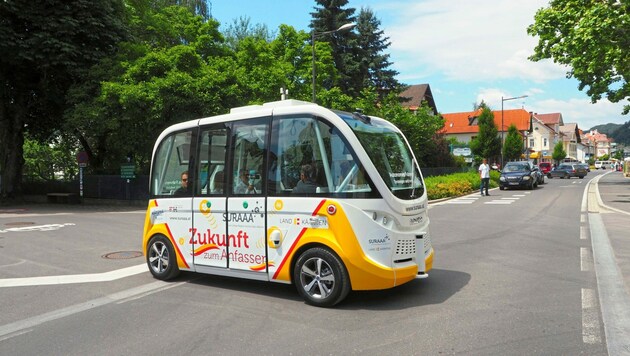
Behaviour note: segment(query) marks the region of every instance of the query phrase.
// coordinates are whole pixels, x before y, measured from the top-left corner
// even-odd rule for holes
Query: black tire
[[[331,307],[342,301],[346,297],[350,291],[350,282],[348,274],[342,261],[333,253],[325,248],[317,247],[307,250],[299,256],[294,268],[293,275],[293,281],[299,293],[303,298],[307,304],[320,307]]]
[[[180,271],[177,265],[177,258],[173,247],[169,239],[162,235],[157,235],[152,237],[148,244],[146,253],[147,265],[152,275],[156,278],[162,280],[168,280],[177,276]]]
[[[499,187],[500,190],[504,190],[506,188],[502,186]]]
[[[529,190],[533,190],[534,188],[534,182],[532,181],[528,187],[527,189]]]

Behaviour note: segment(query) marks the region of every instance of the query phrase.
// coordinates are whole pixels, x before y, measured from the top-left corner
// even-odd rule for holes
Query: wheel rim
[[[151,245],[149,256],[149,264],[153,271],[160,274],[165,272],[168,268],[170,259],[169,253],[167,247],[162,241],[157,241]]]
[[[302,266],[300,273],[300,279],[302,287],[309,296],[316,299],[324,299],[331,295],[334,289],[336,283],[334,273],[330,265],[323,259],[315,257],[307,260]]]

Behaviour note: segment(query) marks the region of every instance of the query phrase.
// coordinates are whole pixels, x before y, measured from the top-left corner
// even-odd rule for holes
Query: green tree
[[[392,64],[389,59],[389,54],[385,53],[390,45],[389,38],[384,35],[384,31],[380,27],[381,23],[370,8],[362,8],[358,15],[356,28],[358,34],[356,50],[356,58],[358,62],[358,73],[353,74],[353,91],[358,93],[363,87],[370,86],[378,90],[381,97],[387,94],[389,91],[398,89],[400,85],[394,77],[399,73],[391,68]]]
[[[354,48],[356,48],[356,33],[349,31],[345,31],[317,37],[315,41],[329,43],[332,50],[332,54],[334,65],[338,73],[338,77],[330,78],[323,83],[325,89],[330,89],[336,86],[340,87],[343,93],[353,96],[357,96],[360,93],[352,87],[353,76],[358,70],[358,66],[354,56]],[[321,33],[335,30],[346,24],[355,22],[355,8],[345,8],[348,4],[348,0],[316,0],[315,12],[311,12],[312,20],[310,26],[311,30],[317,33]]]
[[[67,112],[66,131],[75,133],[90,158],[90,165],[94,172],[115,172],[122,161],[131,153],[141,171],[147,172],[153,143],[158,134],[167,126],[182,121],[226,112],[231,107],[238,106],[243,96],[243,89],[237,80],[235,55],[225,45],[215,20],[206,21],[181,5],[155,9],[148,7],[133,10],[136,21],[133,28],[135,41],[123,43],[117,56],[104,59],[94,68],[89,79],[74,87],[68,98],[73,108]]]
[[[24,160],[23,155],[24,134],[28,132],[33,138],[43,141],[50,138],[63,123],[63,113],[68,107],[64,99],[69,87],[76,82],[80,82],[90,66],[116,50],[116,43],[126,36],[124,23],[126,15],[122,0],[105,0],[101,1],[75,0],[62,3],[38,0],[30,1],[7,0],[0,3],[0,84],[0,170],[1,178],[0,197],[21,195],[21,185]]]
[[[508,130],[503,148],[503,152],[504,160],[509,161],[516,160],[520,158],[523,151],[523,144],[522,137],[519,133],[518,130],[514,124],[511,124],[508,128]]]
[[[273,41],[273,37],[265,24],[252,24],[250,18],[241,16],[237,19],[234,19],[232,23],[228,25],[226,30],[223,32],[227,45],[235,51],[238,47],[239,43],[246,38],[253,38],[269,42]]]
[[[470,147],[473,154],[479,158],[487,158],[491,162],[496,161],[501,152],[501,140],[498,135],[498,131],[494,121],[494,116],[491,109],[483,102],[480,106],[482,109],[481,113],[477,118],[479,130],[478,136],[470,141]]]
[[[76,176],[78,169],[74,153],[77,152],[77,147],[68,145],[68,140],[63,140],[60,136],[50,144],[44,144],[25,136],[24,151],[24,158],[25,162],[23,171],[23,175],[30,181],[51,181],[59,179],[70,180]]]
[[[624,158],[624,149],[619,149],[621,150],[617,150],[613,156],[613,158],[617,159],[618,160],[623,160]]]
[[[400,129],[407,139],[420,165],[425,167],[448,166],[455,165],[449,151],[448,143],[445,139],[439,132],[444,126],[444,121],[442,117],[433,113],[431,109],[426,105],[422,105],[416,112],[412,112],[400,104],[397,93],[390,93],[384,100],[373,106],[374,115],[385,119],[391,122]],[[373,101],[374,95],[373,90],[371,96],[367,98],[366,103]],[[369,91],[364,91],[364,95],[371,92]],[[370,111],[365,111],[366,114],[370,114]]]
[[[563,147],[563,144],[560,140],[554,147],[554,149],[552,155],[553,160],[557,163],[559,163],[566,158],[567,154]]]
[[[579,90],[586,88],[592,102],[598,102],[604,95],[610,102],[618,102],[630,98],[630,85],[627,81],[630,77],[630,2],[610,0],[596,1],[564,0],[552,0],[547,8],[539,9],[535,16],[535,22],[528,27],[528,33],[533,36],[537,36],[539,41],[534,54],[530,59],[535,61],[550,58],[556,62],[571,67],[566,76],[576,78],[579,82]],[[625,105],[622,113],[627,114],[630,110],[630,105]]]

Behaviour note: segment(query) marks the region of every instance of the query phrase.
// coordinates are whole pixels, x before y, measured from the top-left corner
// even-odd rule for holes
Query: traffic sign
[[[83,151],[79,151],[76,156],[78,164],[82,167],[86,167],[89,159],[87,152]]]
[[[135,173],[135,164],[131,163],[129,164],[121,164],[120,170],[121,178],[126,179],[131,179],[136,178]]]

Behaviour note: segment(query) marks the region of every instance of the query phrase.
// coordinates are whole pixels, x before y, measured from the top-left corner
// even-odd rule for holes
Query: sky
[[[538,39],[527,35],[526,28],[533,23],[536,10],[548,6],[548,0],[511,1],[505,0],[350,0],[347,7],[356,8],[355,16],[363,8],[370,8],[381,22],[381,28],[391,43],[387,51],[394,70],[398,71],[397,81],[406,84],[429,84],[439,113],[448,113],[472,111],[474,104],[484,101],[494,110],[501,110],[502,98],[512,98],[527,95],[526,98],[503,101],[504,109],[522,108],[533,113],[562,113],[564,123],[577,123],[580,129],[586,130],[596,125],[610,123],[622,124],[630,120],[630,115],[621,115],[623,103],[610,103],[606,98],[593,105],[586,93],[578,90],[578,80],[566,78],[567,69],[549,60],[534,62],[527,59],[533,52]],[[249,18],[252,24],[265,24],[275,35],[280,24],[287,24],[299,30],[310,31],[309,24],[317,3],[310,0],[213,0],[211,14],[221,25],[223,31],[236,19],[243,17]]]

